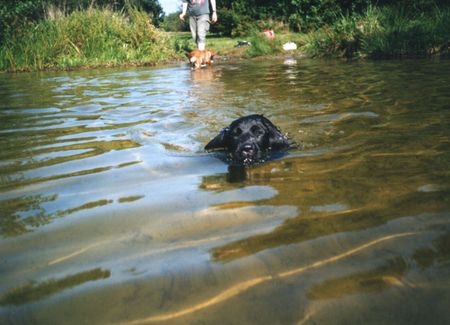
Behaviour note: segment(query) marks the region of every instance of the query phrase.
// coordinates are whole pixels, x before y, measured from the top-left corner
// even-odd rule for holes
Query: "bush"
[[[40,1],[24,0],[2,0],[0,4],[0,44],[4,39],[7,34],[19,29],[23,26],[28,24],[30,21],[33,22],[42,17],[42,9]]]

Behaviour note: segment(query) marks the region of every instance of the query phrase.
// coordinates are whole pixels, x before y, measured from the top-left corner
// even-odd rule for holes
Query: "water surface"
[[[352,62],[289,59],[221,64],[192,73],[186,65],[154,69],[134,69],[0,75],[0,324],[335,324],[444,324],[450,321],[450,61],[407,60],[403,61]],[[299,145],[285,157],[244,170],[229,169],[219,158],[201,149],[218,131],[237,117],[255,113],[266,115]]]

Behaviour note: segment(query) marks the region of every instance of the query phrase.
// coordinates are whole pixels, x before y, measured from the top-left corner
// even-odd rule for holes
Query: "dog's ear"
[[[222,129],[220,133],[205,146],[205,150],[209,151],[210,150],[226,149],[227,147],[227,143],[226,139],[229,131],[229,127],[225,127],[227,128]]]
[[[290,144],[288,138],[284,135],[281,132],[274,124],[267,120],[264,120],[263,122],[267,128],[269,133],[269,144],[272,150],[279,150],[289,148]]]
[[[290,144],[288,138],[284,135],[277,129],[273,129],[275,130],[271,130],[270,138],[269,139],[270,147],[274,150],[280,150],[285,149],[290,147]]]

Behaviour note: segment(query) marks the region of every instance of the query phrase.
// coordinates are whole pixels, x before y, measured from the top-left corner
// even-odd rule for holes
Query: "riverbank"
[[[409,12],[399,8],[383,7],[369,7],[365,13],[339,17],[332,25],[320,28],[305,35],[303,49],[312,55],[317,56],[330,55],[349,58],[360,57],[367,57],[372,59],[389,58],[422,57],[440,55],[448,55],[450,51],[450,8],[435,8],[425,13],[419,12]]]
[[[154,27],[145,12],[131,9],[126,13],[113,11],[108,9],[92,9],[75,11],[70,14],[54,18],[43,20],[33,24],[23,26],[6,37],[0,46],[0,71],[27,71],[56,69],[65,70],[103,66],[142,65],[154,65],[174,59],[177,55],[174,45],[168,34]]]
[[[172,63],[185,59],[185,53],[193,47],[189,33],[167,33],[153,26],[146,13],[136,10],[129,10],[126,14],[105,9],[92,9],[76,11],[64,16],[43,20],[36,23],[24,26],[4,39],[0,45],[0,71],[18,72],[23,71],[87,69],[97,67],[136,66],[152,66]],[[350,58],[397,58],[448,55],[450,51],[450,8],[438,8],[425,14],[412,14],[393,8],[375,8],[371,7],[363,14],[338,17],[333,24],[324,26],[306,33],[293,33],[286,30],[276,30],[275,40],[268,40],[260,31],[254,30],[246,37],[236,38],[222,37],[210,34],[208,38],[208,47],[217,51],[220,56],[232,59],[284,55],[283,44],[287,42],[297,43],[297,50],[290,51],[291,54],[301,56],[326,56]],[[239,41],[248,41],[250,46],[236,46]]]

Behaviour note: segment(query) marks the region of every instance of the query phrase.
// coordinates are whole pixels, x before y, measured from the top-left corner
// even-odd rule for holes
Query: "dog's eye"
[[[234,129],[233,134],[234,132],[234,135],[238,136],[242,134],[242,129],[238,127],[239,128]]]
[[[251,130],[251,132],[255,135],[259,135],[263,133],[263,131],[259,126],[255,125],[253,126],[252,126],[250,130]]]

